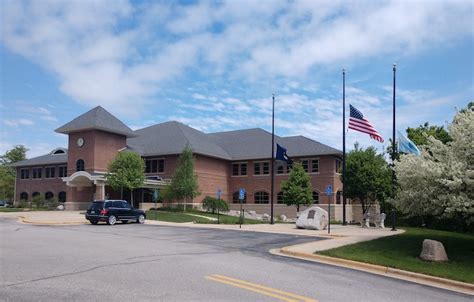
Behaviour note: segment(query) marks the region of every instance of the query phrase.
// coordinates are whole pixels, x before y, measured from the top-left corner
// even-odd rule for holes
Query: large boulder
[[[296,224],[297,228],[304,229],[319,230],[323,230],[327,228],[328,222],[328,212],[325,210],[317,206],[313,206],[300,213],[297,220],[296,219]]]
[[[422,247],[422,251],[420,255],[420,258],[424,260],[435,261],[448,261],[448,257],[442,243],[438,241],[428,239],[424,239]]]

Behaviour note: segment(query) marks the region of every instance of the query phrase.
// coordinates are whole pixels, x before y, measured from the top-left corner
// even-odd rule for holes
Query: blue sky
[[[303,135],[337,148],[342,148],[342,68],[346,69],[346,100],[363,112],[387,141],[383,145],[360,133],[349,131],[346,145],[350,148],[356,140],[364,146],[374,145],[381,151],[391,137],[392,113],[392,63],[397,62],[397,128],[415,127],[427,121],[432,124],[443,125],[452,120],[457,108],[461,108],[474,99],[474,26],[472,1],[232,1],[176,2],[172,4],[167,1],[5,1],[1,1],[0,74],[0,154],[20,143],[29,148],[28,157],[44,154],[59,146],[67,146],[67,136],[53,132],[56,128],[99,104],[134,129],[170,120],[177,120],[206,132],[210,132],[258,127],[271,131],[271,95],[276,95],[276,135]]]

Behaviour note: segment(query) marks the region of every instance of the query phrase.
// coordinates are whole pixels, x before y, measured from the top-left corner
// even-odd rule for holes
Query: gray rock
[[[62,205],[57,206],[57,208],[56,209],[60,211],[64,211],[65,210],[65,206],[61,204]]]
[[[448,261],[448,257],[446,253],[445,249],[442,243],[438,241],[428,239],[424,239],[422,247],[422,251],[420,255],[420,258],[424,260],[435,261]]]
[[[296,224],[297,228],[300,228],[316,230],[322,230],[326,228],[328,224],[328,212],[321,208],[317,206],[313,206],[300,213],[297,220],[296,219]]]
[[[287,219],[286,215],[280,215],[280,219],[282,222],[286,222],[287,220]]]

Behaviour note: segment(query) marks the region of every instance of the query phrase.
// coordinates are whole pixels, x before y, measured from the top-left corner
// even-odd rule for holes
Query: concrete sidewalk
[[[25,223],[41,225],[60,225],[83,224],[88,223],[84,216],[83,211],[25,211],[21,212],[0,212],[0,217],[17,218],[20,222]]]

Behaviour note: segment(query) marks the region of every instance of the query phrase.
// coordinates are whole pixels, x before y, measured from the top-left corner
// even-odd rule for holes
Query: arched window
[[[76,171],[84,171],[85,163],[84,165],[84,160],[80,159],[78,161],[77,159],[76,166]]]
[[[239,195],[239,191],[237,191],[233,193],[233,203],[240,203]],[[246,203],[246,197],[247,197],[245,193],[244,195],[244,200],[243,198],[242,203]]]
[[[269,195],[267,192],[263,191],[259,191],[254,194],[254,203],[257,204],[268,204],[269,202]]]
[[[59,191],[58,197],[58,201],[62,203],[66,202],[66,193],[65,191],[61,191],[60,193]]]
[[[283,200],[283,192],[279,192],[277,195],[277,202],[278,204],[282,204],[284,203]]]
[[[40,193],[38,192],[33,192],[32,196],[33,198],[40,195]]]
[[[319,193],[315,191],[312,192],[313,203],[315,204],[319,204]]]
[[[45,200],[49,200],[53,199],[54,195],[52,192],[49,191],[45,193]]]
[[[337,191],[336,196],[336,204],[341,204],[342,202],[342,193],[341,191]]]
[[[24,192],[23,191],[20,195],[20,200],[25,201],[29,200],[28,199],[28,193]]]

